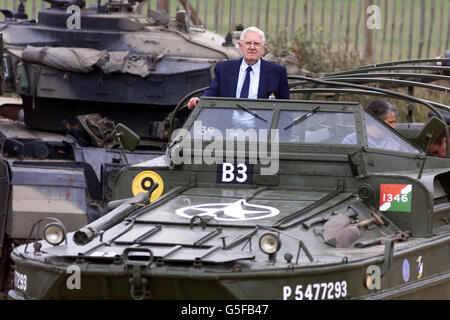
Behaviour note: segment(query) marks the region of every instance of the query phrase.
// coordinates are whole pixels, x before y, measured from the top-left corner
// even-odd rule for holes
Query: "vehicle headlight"
[[[269,255],[271,255],[275,254],[279,250],[281,246],[281,242],[279,238],[275,234],[269,233],[265,233],[267,234],[262,235],[260,239],[259,240],[259,245],[261,250],[265,253]]]
[[[63,242],[65,238],[65,233],[63,228],[60,224],[56,223],[49,223],[51,224],[47,224],[44,230],[44,238],[48,243],[56,246]]]

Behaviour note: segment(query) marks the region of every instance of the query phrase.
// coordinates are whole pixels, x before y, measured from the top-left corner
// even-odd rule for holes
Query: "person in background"
[[[445,130],[434,142],[430,144],[429,149],[429,150],[434,157],[439,157],[446,158],[446,140],[447,142]]]
[[[395,129],[395,124],[397,120],[398,117],[398,113],[397,108],[388,102],[384,100],[373,100],[368,104],[367,109],[369,110],[394,129]]]
[[[437,157],[446,158],[446,145],[447,141],[445,129],[440,136],[433,141],[430,145],[428,150],[429,150],[432,155],[432,156]],[[449,130],[450,130],[450,118],[448,114],[442,113],[441,114],[445,121],[447,125]],[[428,114],[429,118],[433,117],[434,115],[435,117],[434,112],[430,111]]]
[[[402,146],[398,142],[393,140],[392,137],[386,136],[385,131],[383,131],[379,124],[370,118],[366,119],[366,126],[368,142],[369,147],[385,150],[389,150],[402,151]],[[395,130],[395,124],[398,117],[398,112],[396,107],[384,100],[373,100],[367,105],[367,109]],[[356,144],[356,133],[351,133],[344,138],[342,142],[344,144]]]
[[[248,98],[254,99],[258,98],[265,99],[272,97],[279,99],[289,99],[290,97],[286,67],[267,61],[261,58],[264,52],[266,45],[264,32],[256,27],[252,26],[245,29],[242,33],[238,44],[243,58],[236,60],[227,60],[218,62],[215,67],[214,72],[215,76],[209,87],[203,92],[202,96],[213,97],[225,97]],[[188,107],[192,110],[198,103],[200,97],[192,97],[188,103]]]

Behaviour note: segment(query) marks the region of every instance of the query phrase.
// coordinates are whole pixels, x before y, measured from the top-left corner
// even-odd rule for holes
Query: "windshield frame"
[[[422,150],[409,141],[397,131],[389,126],[357,102],[327,101],[283,100],[255,99],[246,99],[207,97],[202,97],[182,127],[189,131],[194,122],[203,108],[227,108],[235,110],[242,110],[235,104],[240,104],[253,111],[256,109],[265,109],[274,111],[269,129],[277,129],[281,111],[304,111],[309,112],[320,105],[318,112],[328,112],[351,113],[355,114],[355,124],[357,140],[356,144],[352,145],[348,144],[321,144],[315,143],[279,142],[280,157],[284,154],[292,155],[296,153],[343,153],[350,154],[362,150],[370,152],[393,154],[399,154],[407,156],[416,157],[424,154]],[[378,149],[369,147],[366,129],[366,125],[364,113],[368,113],[372,115],[379,124],[394,134],[407,144],[417,150],[419,153],[412,153],[399,151]],[[175,139],[180,139],[178,134]]]

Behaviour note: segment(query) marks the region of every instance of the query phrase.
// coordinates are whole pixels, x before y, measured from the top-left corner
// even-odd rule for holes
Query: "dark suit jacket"
[[[285,67],[265,60],[261,59],[260,74],[258,93],[258,98],[267,99],[271,93],[274,93],[277,99],[289,99],[290,97],[287,79],[287,72]],[[239,69],[242,61],[242,58],[238,60],[227,60],[218,62],[215,67],[214,71],[215,75],[213,80],[209,87],[204,92],[201,96],[216,97],[235,97],[239,73]]]

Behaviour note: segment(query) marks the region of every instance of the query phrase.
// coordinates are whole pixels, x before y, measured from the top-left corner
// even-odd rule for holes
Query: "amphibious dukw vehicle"
[[[4,290],[5,279],[9,276],[9,253],[12,243],[17,244],[30,239],[29,232],[34,223],[47,216],[61,220],[69,231],[74,231],[102,215],[106,210],[105,205],[110,199],[115,175],[122,166],[144,161],[162,154],[167,140],[164,133],[167,115],[173,110],[180,99],[193,90],[204,87],[210,83],[213,65],[220,60],[239,57],[240,53],[232,40],[226,41],[223,36],[192,25],[188,22],[184,11],[178,11],[176,19],[158,11],[151,11],[148,18],[134,13],[135,1],[113,1],[84,8],[84,1],[48,0],[50,7],[39,12],[38,21],[27,19],[22,2],[17,13],[2,8],[4,19],[0,21],[2,68],[2,90],[20,95],[22,101],[20,105],[10,103],[0,106],[0,115],[10,118],[0,119],[0,170],[2,179],[0,186],[1,211],[0,216],[0,292]],[[141,137],[141,142],[134,151],[121,151],[115,138],[115,127],[119,122],[129,127]]]
[[[442,134],[449,136],[448,129],[437,107],[424,100],[391,91],[388,95],[429,107],[434,116],[422,127],[405,127],[402,135],[355,102],[296,100],[262,100],[219,98],[202,98],[181,129],[174,131],[166,155],[121,169],[116,178],[110,213],[74,232],[66,232],[63,223],[53,219],[43,219],[29,231],[37,241],[14,248],[11,256],[15,263],[14,286],[8,297],[15,299],[285,299],[300,300],[351,299],[450,298],[450,158],[432,158],[427,151],[432,141]],[[387,96],[387,89],[298,77],[331,89],[336,85],[349,86],[358,95],[362,91]]]

